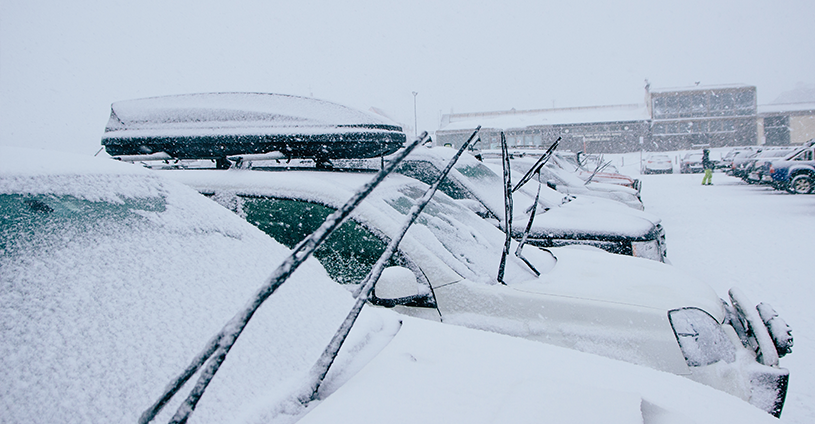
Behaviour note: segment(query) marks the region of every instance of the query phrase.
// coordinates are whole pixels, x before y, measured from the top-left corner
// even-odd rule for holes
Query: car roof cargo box
[[[276,152],[287,158],[313,158],[317,160],[368,158],[393,153],[405,144],[406,137],[400,126],[381,117],[326,101],[310,98],[276,94],[252,93],[201,93],[139,99],[116,102],[111,105],[111,113],[102,141],[108,154],[115,156],[136,155],[180,159],[225,159],[230,156]]]

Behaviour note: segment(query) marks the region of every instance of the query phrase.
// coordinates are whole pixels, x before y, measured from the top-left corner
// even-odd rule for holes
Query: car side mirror
[[[375,287],[375,296],[380,299],[385,300],[392,300],[411,297],[418,295],[418,283],[413,271],[407,268],[398,266],[392,266],[384,269]]]
[[[434,296],[430,293],[423,294],[419,293],[419,283],[415,274],[408,268],[397,266],[392,266],[384,269],[371,295],[368,300],[375,305],[391,308],[400,305],[408,307],[427,308],[437,308]]]

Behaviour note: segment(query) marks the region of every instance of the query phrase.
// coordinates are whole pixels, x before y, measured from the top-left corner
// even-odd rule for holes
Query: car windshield
[[[122,228],[135,228],[147,225],[147,214],[151,212],[163,212],[166,207],[164,199],[160,197],[144,198],[127,198],[118,203],[86,200],[69,195],[44,195],[0,194],[0,253],[7,260],[19,255],[35,255],[42,250],[63,248],[72,243],[82,243],[87,233],[97,231],[122,231]]]
[[[71,422],[134,422],[170,382],[249,298],[289,250],[186,186],[143,175],[4,175],[0,176],[0,307],[3,331],[0,343],[0,373],[3,377],[4,417],[16,422],[29,422],[33,413]],[[348,311],[351,299],[347,292],[331,282],[317,264],[306,263],[291,277],[293,287],[268,300],[233,350],[224,368],[196,410],[197,419],[207,422],[227,422],[248,405],[256,405],[266,388],[306,373]],[[112,164],[128,172],[132,165]],[[321,333],[316,339],[302,335]],[[169,421],[164,415],[157,422]]]

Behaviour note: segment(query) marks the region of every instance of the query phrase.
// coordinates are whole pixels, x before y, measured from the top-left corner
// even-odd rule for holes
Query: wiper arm
[[[377,173],[374,178],[362,187],[348,200],[344,206],[326,218],[322,225],[294,248],[290,254],[267,279],[244,309],[237,314],[209,341],[205,347],[187,368],[168,385],[160,398],[139,417],[139,424],[149,423],[194,374],[206,364],[196,384],[170,421],[172,423],[186,423],[204,392],[226,358],[226,356],[256,311],[289,277],[328,237],[373,190],[415,147],[427,138],[429,134],[425,132],[409,144],[384,168]]]
[[[303,406],[316,399],[321,385],[331,366],[361,311],[368,299],[390,258],[394,254],[405,234],[431,199],[444,179],[481,128],[479,125],[475,131],[449,162],[436,181],[412,207],[400,231],[396,237],[392,238],[387,247],[355,293],[356,301],[353,307],[321,356],[310,371],[311,380],[306,390],[297,397]]]

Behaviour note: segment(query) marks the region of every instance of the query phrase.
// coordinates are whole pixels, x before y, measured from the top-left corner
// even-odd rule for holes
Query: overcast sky
[[[436,130],[442,113],[634,103],[643,102],[645,78],[654,88],[741,83],[758,86],[758,104],[767,103],[799,84],[815,85],[815,0],[661,1],[447,1],[443,0],[273,1],[254,0],[212,1],[88,1],[0,0],[0,143],[95,154],[113,101],[169,94],[222,91],[252,91],[311,96],[366,110],[375,106],[412,128],[415,90],[419,130]]]

